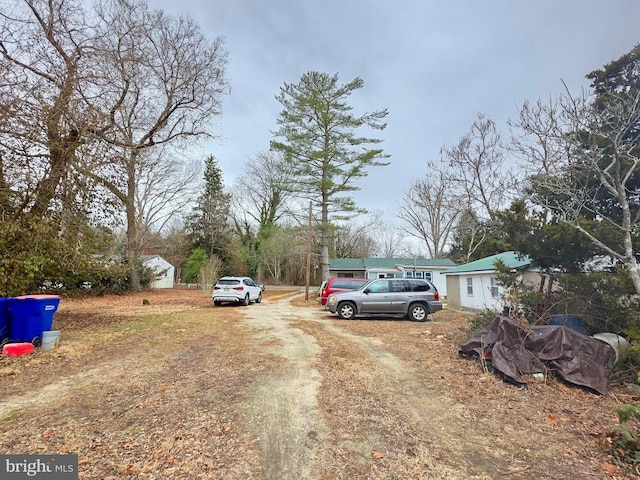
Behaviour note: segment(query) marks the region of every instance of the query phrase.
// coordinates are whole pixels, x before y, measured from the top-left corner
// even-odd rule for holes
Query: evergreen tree
[[[347,84],[339,84],[338,76],[313,71],[304,74],[298,84],[284,84],[276,98],[284,106],[277,120],[279,128],[274,134],[275,139],[271,143],[272,148],[283,153],[286,161],[292,166],[293,179],[291,188],[321,207],[321,256],[320,261],[323,280],[329,277],[329,258],[330,210],[334,215],[344,214],[348,216],[358,210],[352,198],[342,194],[359,189],[353,182],[359,178],[367,176],[367,167],[389,165],[379,160],[389,157],[379,148],[366,148],[378,144],[383,140],[358,136],[355,131],[363,127],[381,131],[387,126],[383,122],[388,110],[381,110],[355,117],[351,112],[352,108],[346,102],[347,97],[364,86],[363,80],[357,77]]]
[[[214,155],[210,155],[205,160],[204,183],[204,190],[198,199],[196,207],[187,220],[187,229],[191,241],[194,247],[202,249],[208,257],[215,255],[224,261],[229,259],[230,232],[229,227],[230,194],[224,192],[223,174]]]

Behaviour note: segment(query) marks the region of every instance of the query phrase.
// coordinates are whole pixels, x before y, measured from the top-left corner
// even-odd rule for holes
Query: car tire
[[[248,306],[250,303],[250,297],[248,293],[247,293],[242,304],[245,306]]]
[[[261,303],[262,299],[262,292],[260,292],[256,300],[256,303]]]
[[[351,320],[355,318],[356,312],[356,308],[354,304],[350,302],[344,302],[339,304],[337,308],[337,313],[339,318],[346,320]]]
[[[411,321],[419,322],[423,322],[427,321],[429,312],[427,307],[421,303],[415,303],[410,306],[409,310],[407,315]]]
[[[223,303],[220,301],[214,300],[213,302],[214,306],[219,306]]]

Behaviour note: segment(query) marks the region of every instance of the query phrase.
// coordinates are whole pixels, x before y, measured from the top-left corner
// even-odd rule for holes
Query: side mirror
[[[365,288],[363,292],[364,294],[368,294],[370,293],[370,289],[368,287],[366,288]]]

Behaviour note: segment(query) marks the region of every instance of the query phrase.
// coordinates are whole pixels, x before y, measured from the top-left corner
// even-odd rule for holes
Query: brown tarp
[[[549,325],[523,327],[509,317],[497,316],[485,329],[468,339],[459,349],[461,355],[474,355],[489,354],[493,367],[518,384],[525,384],[522,375],[544,372],[548,370],[555,371],[559,377],[570,383],[589,388],[601,394],[607,394],[608,361],[615,355],[614,349],[606,343],[563,326]]]

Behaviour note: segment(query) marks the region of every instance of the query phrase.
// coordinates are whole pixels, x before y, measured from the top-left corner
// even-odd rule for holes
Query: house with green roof
[[[382,258],[368,257],[366,258],[338,258],[330,259],[329,273],[330,277],[364,278],[368,279],[389,278],[422,278],[432,281],[442,296],[447,297],[447,286],[444,278],[440,273],[457,265],[449,259],[400,258]]]
[[[446,277],[447,293],[447,307],[465,310],[482,311],[488,309],[502,311],[505,288],[497,283],[495,262],[500,259],[506,266],[520,274],[522,281],[531,284],[539,284],[540,276],[537,270],[531,267],[531,258],[513,251],[509,251],[487,257],[442,271],[442,276]]]

